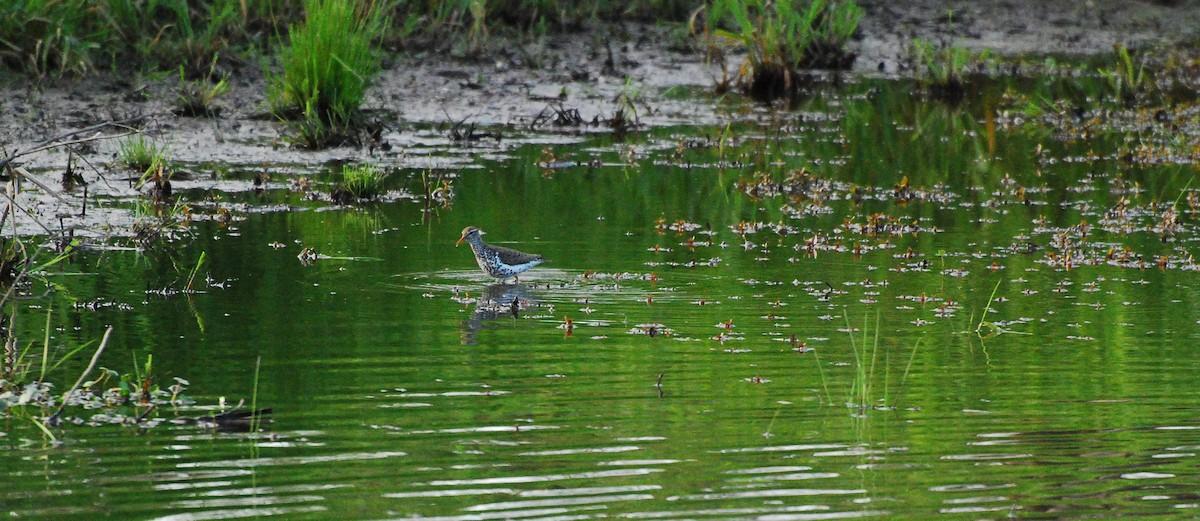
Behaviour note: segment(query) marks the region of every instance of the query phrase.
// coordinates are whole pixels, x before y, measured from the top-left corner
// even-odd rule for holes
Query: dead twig
[[[124,120],[105,122],[65,133],[34,144],[30,149],[16,152],[0,160],[0,168],[7,166],[18,158],[61,146],[68,146],[93,141],[121,137],[139,132],[141,131],[128,125],[147,119],[153,114],[132,117]],[[96,135],[69,141],[61,141],[85,133],[98,131],[108,127],[115,127],[130,130],[126,133],[112,136]]]

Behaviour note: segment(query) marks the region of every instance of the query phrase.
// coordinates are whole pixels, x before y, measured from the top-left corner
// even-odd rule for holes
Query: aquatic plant
[[[227,75],[217,77],[216,70],[218,55],[214,55],[209,70],[209,74],[204,78],[188,81],[186,77],[184,67],[180,65],[180,85],[175,104],[175,113],[180,116],[191,117],[205,116],[212,117],[219,115],[221,109],[215,105],[216,100],[228,92],[229,88]]]
[[[864,318],[863,338],[856,344],[853,330],[846,315],[846,326],[855,360],[854,371],[854,381],[849,390],[846,401],[846,405],[863,413],[876,406],[873,394],[874,374],[878,360],[879,342],[879,327],[877,318],[872,342],[868,342],[868,330],[866,326],[866,318]],[[884,386],[885,390],[887,386],[886,380]]]
[[[422,170],[421,178],[424,207],[424,213],[429,214],[441,209],[450,209],[454,198],[453,177],[440,171],[435,172],[431,169]]]
[[[55,386],[51,378],[59,367],[95,343],[91,341],[74,347],[60,356],[52,357],[50,343],[51,313],[47,310],[46,334],[39,357],[31,352],[32,345],[21,350],[11,322],[2,330],[4,350],[3,363],[0,368],[0,416],[27,419],[39,428],[49,441],[58,441],[51,429],[61,424],[61,417],[68,408],[114,412],[119,408],[129,405],[136,408],[127,415],[131,421],[139,421],[158,406],[186,404],[192,401],[183,394],[188,384],[187,380],[176,377],[171,385],[164,388],[157,383],[152,372],[152,356],[148,355],[145,364],[134,364],[133,371],[123,373],[100,366],[99,361],[110,339],[112,327],[108,328],[92,355],[89,363],[71,386],[61,394],[54,392]],[[89,380],[89,376],[98,369],[100,376]]]
[[[846,406],[863,414],[872,409],[892,409],[896,407],[902,395],[918,349],[921,343],[920,339],[914,342],[899,383],[893,396],[891,385],[891,366],[888,353],[883,353],[884,374],[882,383],[877,382],[876,373],[877,366],[880,362],[880,347],[879,318],[877,314],[872,336],[868,337],[869,323],[865,316],[862,337],[857,343],[848,315],[844,317],[854,359],[854,380],[847,392]],[[882,396],[875,396],[882,388]]]
[[[636,105],[640,98],[641,91],[639,86],[635,84],[631,78],[627,77],[625,84],[615,100],[617,107],[608,123],[615,136],[622,137],[639,125],[640,121]]]
[[[1145,62],[1141,57],[1135,58],[1128,48],[1120,44],[1114,45],[1115,61],[1110,67],[1097,70],[1101,76],[1106,79],[1113,94],[1126,106],[1130,106],[1136,101],[1136,96],[1146,89],[1148,82],[1148,76],[1145,71]]]
[[[343,204],[374,199],[383,193],[383,186],[388,174],[377,167],[369,165],[352,166],[348,165],[343,167],[341,174],[342,180],[331,192],[331,196],[336,203]]]
[[[965,94],[963,72],[972,58],[971,52],[965,48],[945,45],[938,47],[932,43],[919,39],[914,39],[911,45],[912,57],[918,80],[933,97],[951,101],[960,101]]]
[[[767,100],[796,95],[802,79],[799,70],[811,68],[845,69],[851,65],[856,55],[845,48],[863,15],[862,9],[852,0],[787,0],[772,2],[760,0],[716,0],[707,9],[707,17],[702,31],[696,27],[698,13],[691,21],[693,34],[701,35],[715,59],[724,69],[724,48],[742,48],[748,55],[739,68],[735,79],[746,93],[757,99]]]
[[[120,161],[130,168],[141,172],[141,176],[135,186],[139,189],[147,185],[151,186],[148,194],[151,201],[155,204],[166,202],[172,198],[172,188],[170,180],[174,172],[173,168],[166,157],[166,153],[152,140],[146,139],[141,133],[121,143],[119,150]]]
[[[167,165],[165,150],[160,148],[154,140],[148,139],[143,134],[139,134],[122,142],[119,146],[118,156],[120,161],[129,168],[147,175],[152,171],[164,169]]]
[[[352,141],[351,133],[361,121],[359,110],[368,82],[380,69],[380,57],[372,43],[384,33],[388,23],[383,2],[372,1],[361,3],[332,0],[305,0],[306,17],[305,23],[289,28],[289,44],[280,51],[281,72],[269,79],[268,98],[275,114],[284,119],[299,120],[297,142],[303,146],[315,148]]]
[[[147,199],[139,198],[134,208],[134,222],[132,229],[135,240],[144,245],[162,239],[172,239],[184,231],[191,219],[190,207],[185,203],[177,201],[172,204],[164,204],[169,201],[155,197]]]

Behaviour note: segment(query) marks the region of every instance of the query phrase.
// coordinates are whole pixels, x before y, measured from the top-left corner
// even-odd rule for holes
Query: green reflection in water
[[[750,110],[726,133],[723,128],[662,128],[617,143],[601,136],[553,149],[556,156],[582,165],[547,172],[539,163],[544,147],[523,145],[454,179],[454,206],[428,215],[412,201],[330,210],[281,191],[260,196],[301,205],[302,211],[250,214],[226,227],[197,222],[196,237],[168,253],[93,252],[82,256],[55,278],[54,337],[64,343],[96,337],[108,323],[116,328],[107,365],[153,353],[159,378],[186,377],[199,404],[250,398],[255,359],[263,361],[258,403],[276,410],[268,438],[213,433],[189,426],[75,428],[61,447],[43,447],[29,425],[9,422],[3,470],[14,482],[0,497],[12,512],[47,517],[275,514],[290,518],[380,518],[424,515],[669,517],[820,516],[970,517],[1049,512],[1053,515],[1185,514],[1194,508],[1197,395],[1195,281],[1187,258],[1196,235],[1190,214],[1166,242],[1153,226],[1189,179],[1176,168],[1131,167],[1106,152],[1084,162],[1090,150],[1117,149],[1119,136],[1102,136],[1089,143],[1060,141],[995,125],[999,85],[958,109],[913,100],[906,85],[865,81],[824,93],[790,114]],[[549,261],[523,276],[521,286],[491,286],[456,240],[464,225],[481,226],[492,242],[543,254]],[[211,284],[199,294],[164,296],[145,290],[176,286],[203,251]],[[850,336],[874,358],[868,409],[847,405],[862,382]],[[803,167],[818,190],[748,196],[749,182],[788,188]],[[1008,332],[972,333],[997,286],[988,320]],[[305,267],[296,257],[305,246],[331,257]],[[42,318],[21,318],[22,335],[38,338]],[[71,307],[99,299],[127,306]]]

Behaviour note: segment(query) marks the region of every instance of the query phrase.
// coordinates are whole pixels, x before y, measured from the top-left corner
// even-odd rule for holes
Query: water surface
[[[48,276],[58,289],[18,319],[23,338],[39,338],[49,308],[55,345],[75,345],[115,330],[101,365],[123,369],[151,354],[159,381],[182,376],[196,405],[154,416],[199,415],[219,402],[251,401],[275,411],[261,434],[225,433],[188,424],[70,426],[50,445],[28,421],[10,419],[2,435],[5,510],[24,518],[216,519],[277,516],[290,519],[435,517],[448,519],[727,518],[773,519],[1196,516],[1199,390],[1193,214],[1181,205],[1171,234],[1156,228],[1168,202],[1189,190],[1187,173],[1175,167],[1132,166],[1117,158],[1117,137],[1065,142],[1018,129],[995,129],[994,96],[951,108],[913,98],[905,84],[869,82],[832,89],[792,113],[729,106],[730,127],[663,128],[616,141],[605,135],[576,137],[553,152],[579,165],[548,170],[540,165],[544,144],[506,147],[456,174],[452,207],[431,209],[405,199],[349,209],[308,201],[281,182],[264,193],[226,193],[226,204],[247,204],[232,223],[196,222],[193,238],[142,253],[99,250],[83,253]],[[479,273],[467,247],[453,248],[460,230],[472,224],[488,232],[484,240],[544,255],[549,262],[501,286]],[[205,281],[195,294],[162,294],[160,288],[178,288],[203,252]],[[394,190],[415,188],[419,172],[394,175]],[[76,421],[104,424],[103,411],[77,411]],[[307,266],[296,258],[308,246],[327,256]],[[61,370],[71,382],[87,360],[73,360]],[[267,204],[293,204],[291,211],[249,211]]]

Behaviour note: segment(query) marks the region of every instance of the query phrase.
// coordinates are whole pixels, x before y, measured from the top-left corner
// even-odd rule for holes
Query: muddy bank
[[[365,108],[371,118],[384,126],[381,146],[308,151],[295,149],[285,140],[285,128],[266,112],[264,76],[255,65],[231,70],[231,92],[219,101],[220,118],[185,118],[171,114],[179,88],[175,75],[134,77],[105,75],[39,86],[10,74],[3,82],[0,100],[7,117],[0,120],[0,141],[8,151],[23,149],[45,138],[104,121],[147,115],[144,131],[166,147],[169,158],[188,172],[175,187],[235,193],[252,189],[248,172],[272,172],[269,188],[287,188],[296,177],[334,161],[372,161],[386,168],[468,169],[479,156],[503,159],[511,148],[526,144],[578,141],[582,135],[612,131],[602,123],[616,112],[620,93],[633,94],[641,124],[652,127],[719,124],[736,117],[720,100],[709,95],[716,74],[679,24],[600,26],[584,34],[562,35],[498,46],[487,57],[467,60],[429,54],[388,52],[384,71],[369,91]],[[860,37],[851,44],[859,56],[852,73],[901,77],[909,75],[908,44],[915,37],[1003,55],[1052,54],[1083,55],[1110,53],[1115,42],[1137,47],[1195,41],[1200,21],[1200,0],[1167,4],[1105,0],[1060,4],[1026,1],[986,2],[865,2]],[[77,229],[96,236],[127,235],[130,212],[125,209],[143,191],[132,184],[136,174],[114,165],[119,140],[104,140],[77,147],[77,167],[94,203],[88,216],[79,216],[85,191],[78,186],[64,191],[65,202],[25,189],[23,203],[44,221],[21,226],[22,233],[43,234],[50,229]],[[21,162],[50,186],[57,186],[69,158],[64,148],[24,157]],[[538,116],[556,108],[577,111],[581,124],[567,126],[537,125]],[[488,136],[456,142],[449,132],[453,124],[489,129]]]

